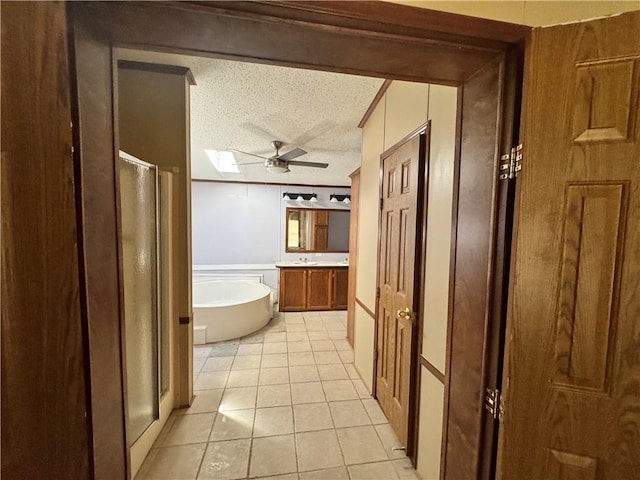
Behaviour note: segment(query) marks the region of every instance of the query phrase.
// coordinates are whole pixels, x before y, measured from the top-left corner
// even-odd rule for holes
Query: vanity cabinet
[[[348,267],[302,267],[280,268],[279,306],[279,310],[283,312],[290,311],[300,311],[345,310],[347,305]]]

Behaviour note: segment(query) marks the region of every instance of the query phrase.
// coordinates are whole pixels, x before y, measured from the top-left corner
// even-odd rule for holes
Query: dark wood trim
[[[410,386],[411,405],[409,423],[412,440],[414,447],[412,460],[415,466],[417,460],[416,456],[419,446],[418,420],[420,416],[420,401],[421,383],[420,364],[422,356],[421,352],[423,341],[425,312],[423,295],[426,278],[426,271],[424,267],[428,245],[427,236],[429,193],[431,138],[431,119],[426,124],[418,128],[418,132],[424,127],[426,138],[424,144],[420,147],[425,149],[424,160],[425,166],[422,177],[417,180],[422,184],[422,198],[418,198],[418,210],[415,218],[420,220],[422,227],[416,233],[416,256],[414,278],[416,279],[414,283],[415,289],[419,293],[414,310],[417,314],[417,323],[413,340],[412,353],[412,359],[417,355],[419,360],[412,365],[413,380]]]
[[[1,128],[2,144],[0,168],[1,240],[1,341],[0,354],[1,376],[1,477],[6,480],[39,479],[92,479],[91,428],[87,409],[91,406],[88,381],[86,317],[82,307],[82,278],[78,261],[78,235],[71,122],[73,106],[68,55],[68,20],[63,2],[0,2],[1,62]]]
[[[484,92],[468,90],[466,82],[491,64],[502,59],[513,43],[521,41],[530,28],[377,2],[214,2],[208,3],[150,2],[68,2],[67,7],[75,31],[80,26],[93,56],[83,54],[76,66],[79,88],[87,94],[80,103],[80,119],[73,124],[80,130],[80,176],[87,185],[79,205],[83,212],[85,248],[81,255],[88,267],[88,285],[97,285],[95,274],[102,269],[102,290],[88,289],[88,320],[96,329],[101,325],[110,334],[117,314],[108,299],[117,287],[111,271],[114,255],[110,229],[114,210],[112,169],[113,149],[102,137],[113,139],[110,122],[113,115],[110,92],[104,89],[103,78],[106,52],[113,47],[126,47],[240,60],[261,63],[458,86],[464,85],[463,103],[468,104],[462,115],[490,99],[500,78]],[[491,138],[494,151],[499,144],[493,136],[494,122],[475,123],[470,119],[461,125],[462,150],[460,162],[466,175],[483,164],[484,158],[477,153],[477,148],[483,151]],[[111,337],[92,334],[90,338],[99,338],[107,344],[101,351],[99,345],[92,345],[100,355],[91,357],[90,363],[108,371],[122,360],[111,350]],[[478,175],[475,189],[467,189],[457,197],[457,203],[472,203],[486,188],[484,175]],[[118,426],[124,414],[100,409],[102,399],[94,400],[101,416]],[[112,452],[112,472],[119,472],[120,454],[116,440],[104,453]],[[461,452],[465,458],[445,457],[443,464],[468,462],[471,469],[478,466]],[[478,277],[456,272],[456,287]],[[448,372],[462,377],[475,373],[457,367],[452,371]],[[96,391],[106,379],[92,373],[92,381],[96,381]],[[464,405],[467,401],[457,394],[452,404]],[[490,268],[483,272],[485,280],[492,273]],[[458,306],[464,297],[455,292]],[[448,415],[447,421],[454,421],[457,415]],[[114,438],[109,431],[101,439]],[[450,340],[458,343],[459,338],[452,334]],[[75,48],[78,49],[78,36],[75,32]],[[100,174],[102,184],[94,182]],[[69,126],[60,124],[59,130]]]
[[[352,178],[355,176],[360,174],[361,167],[357,167],[354,171],[349,174],[349,177]]]
[[[356,296],[355,301],[371,318],[375,320],[376,316],[374,312],[372,311]]]
[[[380,156],[381,163],[383,159],[390,155],[399,148],[404,145],[407,141],[416,136],[422,134],[428,134],[429,124],[429,120],[416,128],[397,142],[385,150]]]
[[[445,383],[445,374],[441,372],[421,354],[419,356],[419,364],[427,370],[439,381],[444,385]]]
[[[347,309],[347,341],[354,347],[355,318],[356,293],[357,277],[358,242],[359,222],[359,217],[360,207],[359,203],[360,181],[360,166],[349,175],[352,181],[351,200],[350,229],[349,250],[349,269]]]
[[[192,313],[188,316],[180,316],[179,319],[179,324],[182,325],[188,325],[193,322],[192,321],[193,317],[193,313]]]
[[[448,299],[445,365],[444,400],[441,456],[440,464],[440,478],[445,478],[446,442],[448,437],[450,392],[451,353],[453,342],[452,333],[453,313],[454,315],[456,255],[458,216],[459,185],[461,156],[461,144],[463,108],[463,89],[459,87],[457,98],[456,129],[455,138],[453,184],[452,207],[451,237],[450,254]]]
[[[317,184],[319,185],[311,184],[288,183],[272,182],[265,182],[243,181],[220,180],[210,179],[199,179],[193,178],[190,182],[209,183],[238,184],[257,185],[283,186],[290,187],[300,187],[323,188],[350,189],[350,185],[331,185]]]
[[[158,73],[170,74],[183,76],[187,79],[188,84],[192,86],[197,85],[195,78],[190,68],[180,66],[163,64],[149,63],[144,62],[120,59],[118,62],[118,68],[137,70]]]
[[[358,124],[358,128],[363,128],[369,118],[373,112],[391,84],[393,80],[385,80],[378,91],[375,96],[362,118]]]

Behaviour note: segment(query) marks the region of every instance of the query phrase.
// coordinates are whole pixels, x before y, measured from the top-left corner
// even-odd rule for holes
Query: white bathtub
[[[204,332],[205,343],[209,343],[232,339],[244,336],[254,332],[266,325],[273,316],[273,305],[271,289],[266,284],[238,279],[209,279],[199,278],[194,280],[193,290],[194,329],[196,337]],[[194,337],[194,343],[198,343]]]

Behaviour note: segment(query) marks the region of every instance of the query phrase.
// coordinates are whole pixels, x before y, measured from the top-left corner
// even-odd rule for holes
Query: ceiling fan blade
[[[245,163],[237,163],[237,166],[256,165],[265,165],[265,162],[263,161],[259,162],[255,162]]]
[[[242,151],[235,149],[229,149],[230,151],[247,155],[263,159],[263,160],[267,160],[268,159],[267,157],[263,157],[259,155],[257,155],[250,153]]]
[[[306,151],[299,148],[296,148],[278,157],[279,159],[284,161],[288,161],[303,155],[307,154],[307,152]]]
[[[338,125],[335,121],[329,120],[323,120],[318,123],[302,134],[290,142],[292,144],[301,145],[303,146],[315,139],[323,135],[331,130]]]
[[[287,161],[288,165],[301,166],[306,167],[325,168],[329,167],[327,163],[312,162],[296,161]]]
[[[279,136],[253,123],[249,122],[245,122],[239,125],[241,127],[259,137],[263,137],[271,139],[276,138],[280,138]]]

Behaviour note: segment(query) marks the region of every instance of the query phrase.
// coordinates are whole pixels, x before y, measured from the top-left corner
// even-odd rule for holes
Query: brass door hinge
[[[511,148],[510,153],[505,154],[500,157],[499,172],[499,179],[504,180],[516,178],[518,174],[522,169],[523,153],[522,154],[523,146],[524,145],[520,144],[515,147]]]
[[[380,198],[380,200],[379,207],[381,211],[383,208],[384,199],[382,198]]]
[[[380,289],[378,286],[376,289],[376,298],[380,298]]]
[[[502,420],[504,413],[504,403],[502,395],[499,389],[491,389],[487,388],[485,398],[484,404],[485,408],[492,416],[494,420]]]

